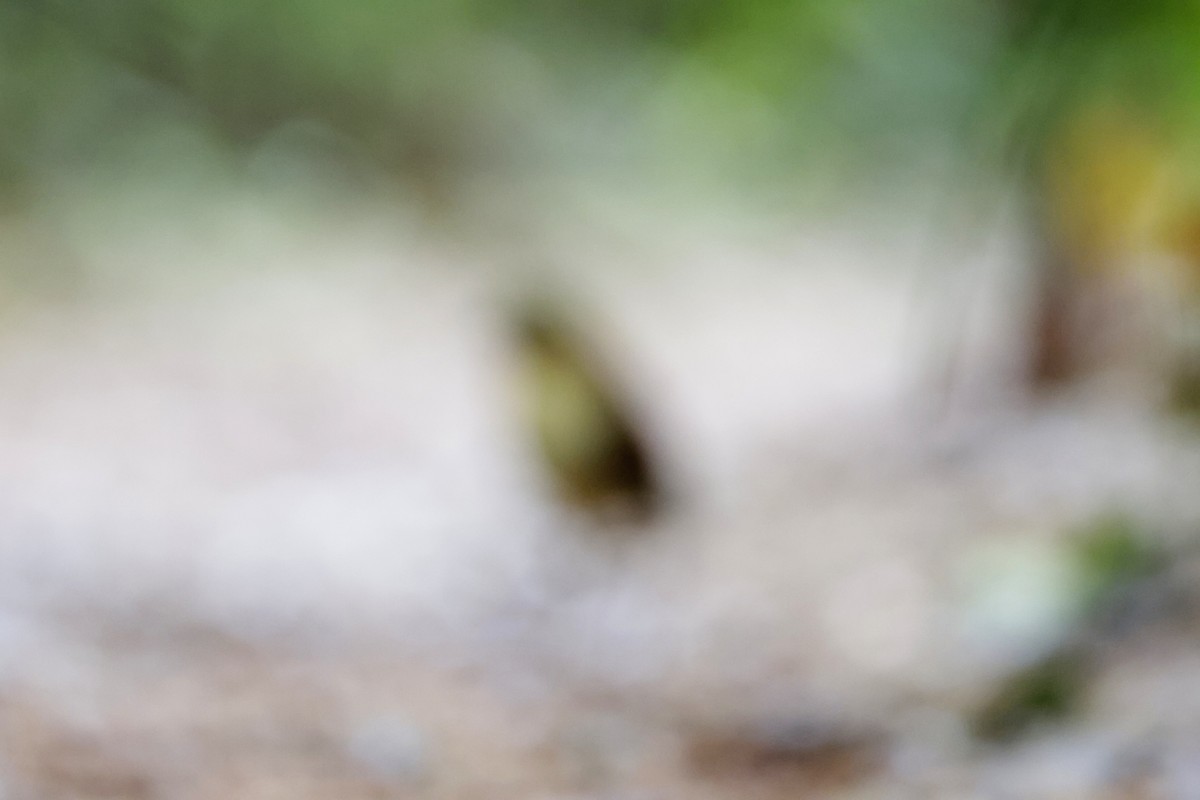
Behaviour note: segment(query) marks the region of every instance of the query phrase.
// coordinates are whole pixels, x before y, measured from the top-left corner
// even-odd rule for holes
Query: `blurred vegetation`
[[[1103,615],[1110,612],[1113,605],[1122,602],[1126,593],[1141,583],[1158,577],[1165,567],[1165,555],[1153,546],[1146,532],[1125,515],[1114,514],[1102,517],[1078,532],[1073,543],[1079,571],[1083,578],[1084,609],[1087,613]]]
[[[0,0],[0,178],[10,198],[26,196],[61,177],[101,171],[123,182],[131,174],[200,181],[257,170],[361,192],[395,179],[433,210],[453,205],[465,181],[581,171],[593,179],[768,191],[773,196],[878,189],[893,177],[922,178],[950,163],[963,182],[1018,173],[1039,162],[1048,134],[1071,109],[1099,95],[1137,106],[1187,141],[1200,108],[1200,5],[1190,0],[1148,0],[1138,3],[1072,0],[696,0],[621,0],[600,4],[571,0],[278,1],[247,3],[226,0]]]
[[[1071,577],[1061,587],[1070,593],[1071,617],[1059,640],[1005,679],[975,712],[970,721],[974,734],[984,740],[1006,743],[1043,726],[1066,723],[1085,710],[1092,678],[1103,653],[1125,637],[1171,614],[1170,593],[1179,588],[1171,585],[1169,554],[1156,544],[1152,534],[1124,513],[1110,513],[1099,516],[1069,533],[1059,554]]]
[[[1083,703],[1086,671],[1090,664],[1075,653],[1065,652],[1055,654],[1010,677],[977,713],[971,721],[972,733],[983,740],[1000,743],[1010,742],[1029,732],[1037,726],[1064,722],[1080,710]]]

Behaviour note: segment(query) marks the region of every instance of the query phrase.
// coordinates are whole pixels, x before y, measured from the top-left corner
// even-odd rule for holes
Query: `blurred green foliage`
[[[983,702],[970,719],[973,734],[986,741],[1009,742],[1045,725],[1065,722],[1084,708],[1094,671],[1106,651],[1123,636],[1154,622],[1167,608],[1154,598],[1166,588],[1168,554],[1154,545],[1146,529],[1124,513],[1111,513],[1099,516],[1072,531],[1064,546],[1076,579],[1070,583],[1076,612],[1070,629],[1060,641],[1040,657],[1018,669]]]
[[[1132,4],[1116,0],[1013,0],[1006,4],[1004,47],[986,79],[987,90],[980,94],[981,110],[974,123],[993,153],[1002,153],[1025,168],[1040,169],[1048,141],[1070,117],[1089,105],[1106,104],[1124,107],[1134,116],[1177,128],[1181,139],[1195,130],[1196,112],[1200,107],[1200,82],[1196,81],[1200,64],[1200,5],[1191,0],[1151,0]]]
[[[1125,515],[1111,515],[1100,518],[1077,533],[1074,548],[1084,582],[1083,590],[1085,609],[1093,613],[1104,612],[1106,604],[1111,604],[1116,597],[1140,581],[1152,578],[1164,567],[1164,555],[1149,542],[1145,531]]]
[[[1087,662],[1074,653],[1059,653],[1019,672],[1006,681],[971,720],[972,734],[983,740],[998,743],[1009,743],[1041,724],[1051,724],[1063,721],[1079,710],[1083,703],[1086,685]]]
[[[178,136],[183,128],[237,160],[283,126],[318,123],[343,154],[409,183],[434,204],[457,175],[572,166],[666,180],[681,176],[723,183],[830,186],[914,173],[954,156],[1008,170],[1064,111],[1089,94],[1110,93],[1147,106],[1183,128],[1193,124],[1200,90],[1200,5],[1192,0],[1100,0],[891,0],[616,0],[602,4],[571,0],[346,0],[340,3],[306,0],[0,0],[0,178],[10,189],[35,184],[48,172],[93,163],[119,138],[145,146],[145,130],[165,126]]]

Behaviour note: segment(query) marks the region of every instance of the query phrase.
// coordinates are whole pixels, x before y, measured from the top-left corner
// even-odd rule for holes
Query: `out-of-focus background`
[[[669,0],[237,2],[233,0],[0,0],[0,798],[903,798],[1196,798],[1200,780],[1200,5],[1192,0]]]

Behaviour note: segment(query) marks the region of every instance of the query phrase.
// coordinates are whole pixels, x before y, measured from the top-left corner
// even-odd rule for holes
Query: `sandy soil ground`
[[[1169,543],[1186,543],[1199,520],[1200,449],[1188,429],[1159,420],[1129,394],[1099,390],[1035,405],[1011,391],[1003,332],[982,339],[982,367],[949,418],[928,367],[952,315],[921,265],[920,237],[894,232],[878,241],[818,228],[783,242],[710,232],[657,240],[562,233],[537,244],[555,279],[587,299],[603,344],[619,355],[680,502],[674,512],[617,542],[554,501],[514,415],[499,300],[528,274],[529,252],[439,245],[373,226],[301,234],[255,216],[230,214],[210,241],[132,233],[83,249],[86,264],[65,297],[12,300],[0,344],[0,798],[315,797],[376,798],[1195,797],[1200,790],[1200,653],[1190,615],[1149,623],[1104,652],[1082,715],[1002,748],[975,741],[966,729],[970,711],[1031,647],[1049,647],[1070,623],[1054,549],[1070,526],[1119,508]],[[24,232],[22,258],[48,258]]]

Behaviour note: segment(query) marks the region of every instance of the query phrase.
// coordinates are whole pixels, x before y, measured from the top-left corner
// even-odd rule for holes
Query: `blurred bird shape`
[[[648,521],[662,507],[661,491],[644,436],[610,370],[606,369],[595,348],[586,343],[566,316],[564,305],[542,298],[522,304],[513,314],[512,324],[519,363],[519,386],[527,423],[537,443],[541,459],[562,497],[569,503],[601,521]]]

